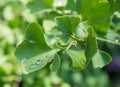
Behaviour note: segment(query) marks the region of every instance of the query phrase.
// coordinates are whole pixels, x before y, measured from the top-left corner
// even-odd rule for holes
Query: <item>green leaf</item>
[[[73,11],[77,11],[77,7],[75,1],[76,0],[68,0],[67,4],[66,9]]]
[[[96,55],[92,58],[93,67],[96,68],[102,68],[103,67],[112,61],[112,60],[111,56],[107,53],[103,51],[98,51]]]
[[[120,12],[115,12],[112,17],[112,28],[116,30],[117,31],[118,30],[119,32],[120,28]]]
[[[84,50],[67,50],[68,55],[69,55],[72,60],[73,67],[81,69],[84,69],[86,65],[86,59]]]
[[[33,23],[30,24],[27,29],[25,39],[17,48],[15,52],[15,56],[22,62],[26,72],[30,72],[34,71],[38,69],[40,69],[45,66],[48,62],[52,60],[53,57],[54,59],[54,55],[58,52],[58,49],[53,50],[46,44],[44,36],[42,29],[39,25],[39,24],[33,22]],[[39,63],[37,66],[36,62],[39,61],[43,62],[39,65]],[[34,68],[30,68],[33,64]]]
[[[70,34],[71,36],[74,32],[74,31],[78,25],[80,21],[80,20],[79,16],[75,16],[69,15],[71,16],[61,16],[56,18],[56,19],[58,26],[56,28],[52,29],[52,31],[53,33],[51,34],[54,34],[58,41],[61,45],[64,44],[66,45],[69,41],[70,39]]]
[[[51,33],[51,29],[55,27],[56,25],[56,23],[54,21],[50,20],[44,20],[43,23],[44,30],[45,34],[50,35]]]
[[[120,0],[115,0],[115,2],[114,7],[115,11],[119,11],[120,9]]]
[[[108,0],[111,8],[111,12],[114,13],[112,12],[119,11],[120,9],[120,0]]]
[[[31,2],[27,4],[27,7],[32,11],[30,12],[35,12],[44,10],[51,9],[53,6],[53,0],[32,0]]]
[[[55,37],[52,35],[46,35],[48,34],[45,35],[46,43],[52,48],[57,48],[55,45],[57,41]]]
[[[99,32],[103,33],[107,33],[109,29],[111,24],[110,22],[111,12],[109,2],[106,0],[77,0],[76,3],[80,12],[81,15],[82,13],[82,16],[84,19],[89,21],[92,26],[94,26],[96,31]]]
[[[87,30],[88,32],[88,36],[86,42],[85,49],[85,53],[87,60],[87,64],[88,64],[96,53],[97,53],[98,49],[96,38],[97,37],[93,36],[93,29],[92,28],[88,28]]]
[[[41,45],[39,46],[43,49],[49,49],[50,48],[46,43],[44,36],[42,27],[37,23],[33,23],[35,22],[31,23],[28,27],[26,31],[26,34],[25,39],[31,42],[31,43],[35,43],[39,45]]]
[[[53,60],[53,62],[50,66],[50,69],[54,72],[58,70],[60,66],[60,56],[57,54],[56,54]]]
[[[44,66],[45,68],[45,66],[47,63],[53,61],[51,60],[55,58],[54,57],[58,50],[49,50],[51,51],[47,51],[43,53],[42,53],[31,58],[22,62],[23,68],[24,68],[24,72],[27,73],[35,71],[39,69],[42,69]]]
[[[97,36],[97,40],[98,40],[110,43],[118,45],[120,45],[120,35],[116,32],[114,30],[110,29],[108,33],[105,35],[97,34],[96,38]]]
[[[66,31],[64,32],[70,34],[71,33],[72,34],[77,26],[80,22],[80,18],[81,17],[77,16],[72,15],[74,16],[70,15],[71,16],[61,16],[56,18],[58,25],[59,30],[63,32]]]
[[[85,39],[87,36],[87,34],[86,30],[89,26],[90,28],[90,26],[87,21],[83,22],[80,22],[78,26],[77,27],[74,32],[75,36],[81,39]]]
[[[25,40],[17,47],[15,54],[16,56],[19,60],[28,59],[32,57],[41,53],[42,53],[47,50],[51,50],[51,48],[46,44],[42,29],[39,25],[39,24],[33,22],[33,23],[30,24],[27,29],[26,32]]]

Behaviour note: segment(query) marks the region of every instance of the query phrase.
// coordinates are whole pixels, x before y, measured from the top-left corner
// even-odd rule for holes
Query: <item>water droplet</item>
[[[30,68],[35,68],[36,66],[36,64],[31,64]]]
[[[116,38],[115,42],[119,42],[118,38],[117,40]]]
[[[24,57],[21,61],[22,63],[26,61],[26,59]]]
[[[57,6],[62,6],[62,2],[58,2],[54,3],[55,8]]]
[[[37,60],[36,63],[37,65],[41,64],[41,60]]]
[[[30,73],[25,70],[23,70],[24,75],[25,74],[27,74]]]
[[[116,37],[115,42],[119,42],[119,38],[117,38]]]

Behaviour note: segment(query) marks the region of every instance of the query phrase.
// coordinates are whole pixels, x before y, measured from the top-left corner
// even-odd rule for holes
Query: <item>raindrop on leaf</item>
[[[38,65],[42,63],[41,60],[37,60],[36,63]]]
[[[115,42],[119,43],[117,42],[119,42],[119,38],[117,37],[116,36]]]
[[[36,64],[31,64],[30,69],[31,67],[31,69],[36,67]]]

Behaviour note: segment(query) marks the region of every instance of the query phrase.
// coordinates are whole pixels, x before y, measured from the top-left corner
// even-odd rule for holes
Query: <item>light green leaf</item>
[[[32,0],[31,2],[27,4],[27,7],[32,11],[30,12],[35,12],[44,10],[51,9],[53,6],[53,0]]]
[[[67,50],[68,55],[69,55],[72,60],[73,67],[81,69],[84,69],[86,65],[86,59],[84,50]]]
[[[87,64],[91,61],[92,57],[97,53],[98,49],[96,38],[97,37],[93,36],[93,29],[92,28],[88,28],[87,30],[88,32],[88,36],[86,42],[85,49],[85,53],[87,60]]]
[[[45,35],[46,43],[52,48],[56,48],[55,43],[56,45],[57,40],[56,39],[53,35],[46,35],[48,34]]]
[[[50,66],[50,69],[54,72],[58,70],[60,66],[60,56],[57,54],[56,54],[53,60],[53,62]]]
[[[103,51],[98,51],[96,55],[92,58],[93,67],[96,68],[102,68],[103,67],[112,61],[112,60],[111,56],[107,53]]]
[[[37,55],[29,59],[22,62],[23,68],[24,68],[24,72],[27,73],[35,71],[39,69],[42,69],[44,66],[45,68],[45,66],[48,62],[53,61],[51,60],[55,58],[54,57],[57,52],[58,51],[60,50],[49,50],[51,51],[47,51],[43,53]]]
[[[54,21],[50,20],[44,20],[43,23],[44,30],[45,34],[50,35],[51,33],[51,29],[56,26],[56,23]]]
[[[87,21],[83,22],[80,22],[78,26],[77,27],[74,32],[75,36],[81,39],[85,39],[87,36],[87,34],[86,30],[89,26],[90,28],[90,26]]]

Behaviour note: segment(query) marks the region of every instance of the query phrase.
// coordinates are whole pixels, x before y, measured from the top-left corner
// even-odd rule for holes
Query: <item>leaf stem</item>
[[[102,41],[107,42],[113,44],[120,45],[120,43],[117,43],[117,42],[105,39],[104,38],[96,37],[96,39]]]
[[[77,37],[74,35],[70,35],[70,37],[76,40],[81,42],[85,42],[85,40],[83,39],[81,39]]]

